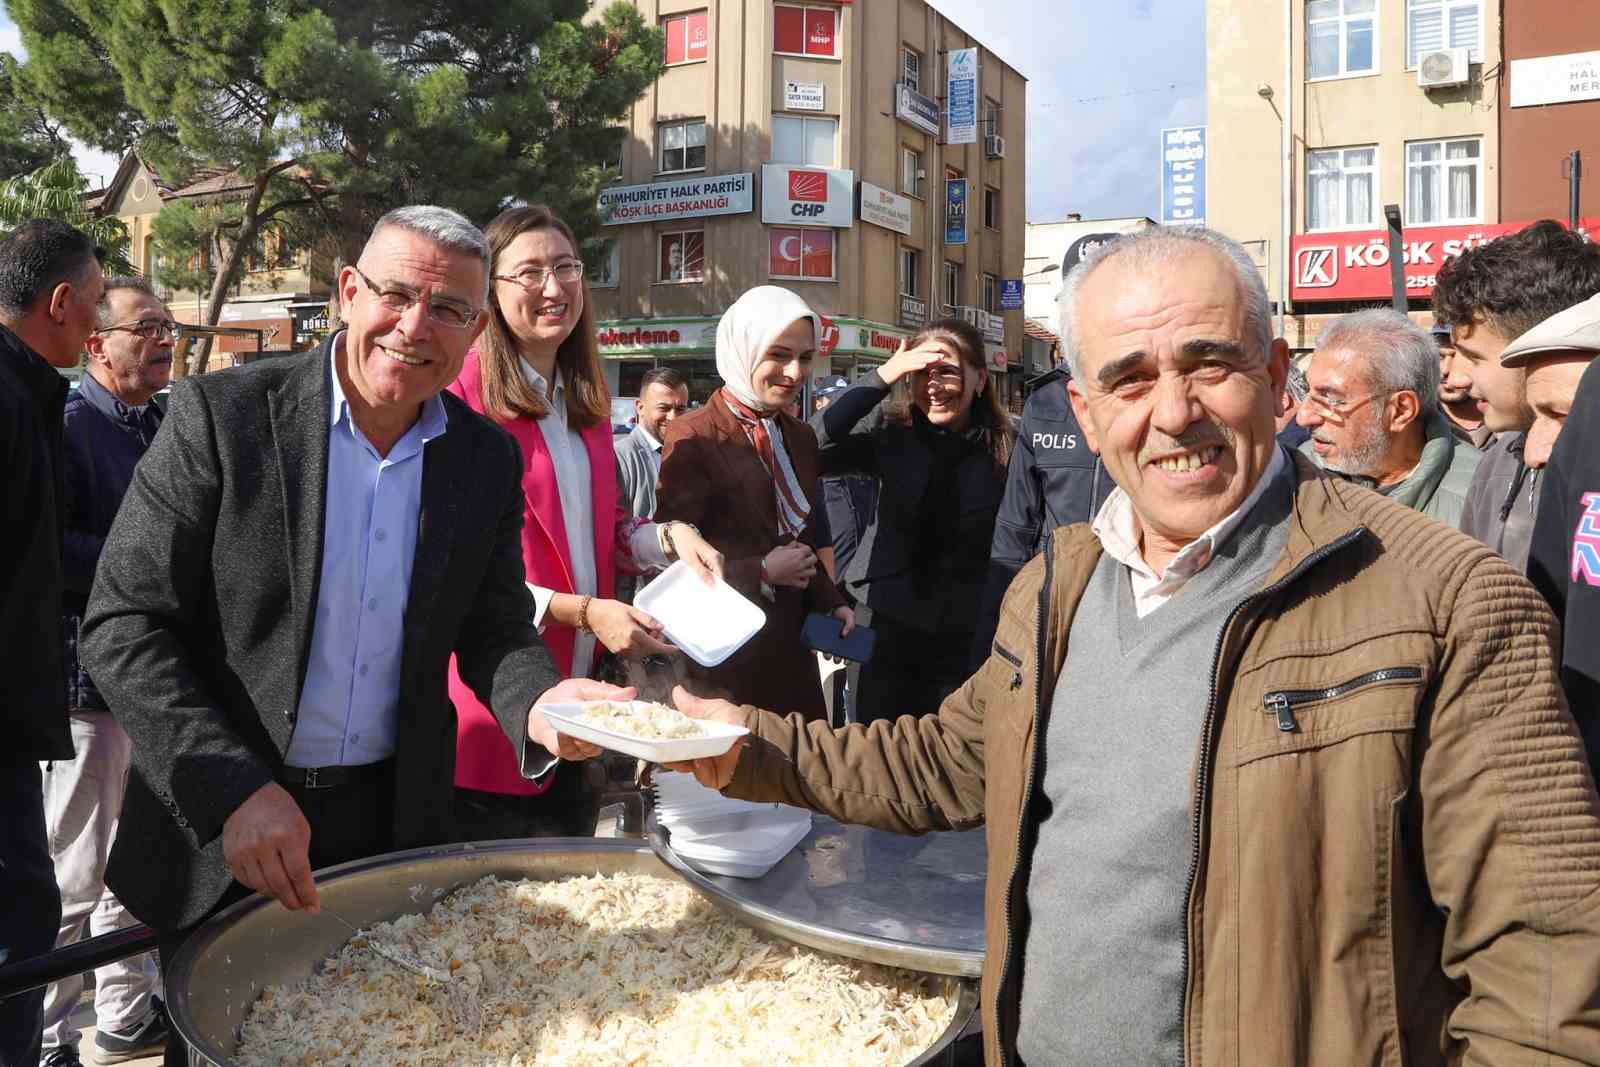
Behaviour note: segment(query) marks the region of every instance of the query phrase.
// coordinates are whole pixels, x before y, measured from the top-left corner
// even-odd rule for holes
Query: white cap
[[[1516,338],[1502,353],[1500,360],[1502,367],[1519,367],[1525,365],[1538,355],[1551,352],[1572,351],[1600,353],[1600,292],[1593,296],[1548,318]]]

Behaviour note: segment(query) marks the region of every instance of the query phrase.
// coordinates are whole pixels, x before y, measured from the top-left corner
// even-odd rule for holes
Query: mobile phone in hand
[[[857,625],[848,636],[842,636],[843,622],[833,616],[810,612],[804,621],[802,633],[803,640],[808,648],[829,655],[862,663],[870,662],[875,642],[875,632],[868,627]]]

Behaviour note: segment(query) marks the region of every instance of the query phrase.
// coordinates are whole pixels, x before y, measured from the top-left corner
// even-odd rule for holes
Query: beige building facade
[[[1501,66],[1499,4],[1491,0],[1207,0],[1207,119],[1209,130],[1208,224],[1245,243],[1263,269],[1275,303],[1289,290],[1285,331],[1293,348],[1308,349],[1328,315],[1391,300],[1386,204],[1399,206],[1403,225],[1405,285],[1410,308],[1424,321],[1435,273],[1448,256],[1504,231],[1499,205],[1499,138],[1496,105]],[[1286,116],[1291,140],[1289,181],[1283,182],[1282,133]],[[1287,195],[1290,237],[1286,258],[1280,213]],[[1286,92],[1285,51],[1290,61]]]
[[[263,352],[303,351],[320,341],[329,330],[328,307],[330,264],[318,261],[315,251],[289,246],[280,230],[268,230],[247,259],[239,280],[223,307],[217,325],[242,331],[216,338],[207,368],[222,369],[243,361],[260,346]],[[130,258],[139,274],[153,279],[180,324],[202,323],[208,293],[174,289],[162,280],[153,231],[155,218],[166,203],[183,200],[198,202],[247,194],[249,186],[222,172],[200,176],[197,181],[182,187],[170,186],[134,152],[127,155],[99,199],[97,210],[121,219],[130,236]]]
[[[636,396],[639,378],[653,365],[675,366],[689,374],[692,396],[700,401],[718,385],[713,358],[717,318],[742,292],[759,284],[792,288],[833,323],[812,379],[839,373],[853,379],[887,357],[920,323],[948,314],[964,316],[987,334],[989,362],[1008,395],[1021,392],[1008,372],[1022,352],[1021,278],[1024,249],[1024,154],[1025,78],[921,0],[858,3],[775,3],[770,0],[638,0],[643,17],[667,31],[667,70],[634,108],[614,182],[602,190],[603,237],[583,251],[613,395]],[[944,115],[950,63],[958,76],[954,129]]]

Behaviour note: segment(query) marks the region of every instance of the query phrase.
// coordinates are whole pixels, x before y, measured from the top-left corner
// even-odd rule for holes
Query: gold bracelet
[[[662,525],[663,535],[666,542],[666,554],[669,559],[674,560],[679,559],[680,555],[670,532],[673,525],[683,525],[698,535],[700,532],[697,527],[692,524],[678,520],[672,520]]]
[[[588,620],[588,610],[593,597],[586,595],[580,599],[578,617],[578,628],[581,632],[591,634],[594,632],[591,627]]]

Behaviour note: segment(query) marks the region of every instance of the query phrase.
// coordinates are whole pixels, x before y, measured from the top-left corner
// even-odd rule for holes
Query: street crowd
[[[316,913],[318,868],[424,844],[595,832],[599,748],[554,730],[539,704],[633,697],[641,661],[669,662],[677,709],[751,730],[728,754],[675,767],[736,798],[787,803],[904,834],[988,827],[982,1055],[989,1065],[1600,1063],[1600,369],[1600,246],[1550,221],[1464,252],[1439,271],[1431,330],[1390,309],[1356,310],[1329,323],[1304,361],[1275,335],[1261,274],[1238,243],[1205,228],[1155,227],[1096,247],[1062,281],[1060,367],[1036,384],[1018,423],[1001,406],[977,331],[961,320],[935,320],[859,381],[820,377],[808,419],[793,411],[817,361],[822,320],[793,290],[762,285],[738,297],[715,331],[720,388],[696,409],[673,369],[646,374],[633,432],[616,438],[577,237],[545,207],[513,207],[480,228],[447,208],[392,210],[335,279],[340,327],[316,349],[169,383],[177,323],[147,280],[103,275],[100,250],[66,223],[37,219],[0,238],[0,640],[7,743],[0,765],[0,965],[142,921],[162,934],[160,951],[95,973],[96,1062],[151,1054],[189,1062],[159,1000],[160,972],[196,924],[255,891]],[[684,660],[634,594],[676,560],[763,608],[760,632],[715,668]],[[0,1067],[78,1065],[77,977],[0,1002]],[[817,657],[871,631],[871,647],[830,690]],[[88,354],[75,391],[61,374]]]

